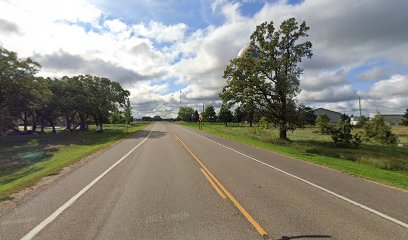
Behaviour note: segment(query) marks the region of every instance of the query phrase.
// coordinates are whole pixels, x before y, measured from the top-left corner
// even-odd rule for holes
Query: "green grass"
[[[206,123],[203,128],[204,131],[222,137],[244,143],[292,157],[322,165],[354,175],[405,189],[408,189],[408,127],[393,127],[393,131],[398,135],[400,143],[404,143],[404,147],[388,146],[370,142],[363,142],[360,148],[334,147],[330,142],[330,136],[318,134],[314,133],[315,128],[298,129],[292,132],[288,132],[288,137],[291,141],[280,141],[278,131],[275,129],[262,130],[258,128],[238,127],[235,125],[227,127],[221,124],[212,124]],[[194,123],[179,123],[189,127],[198,129],[198,125]]]
[[[10,136],[0,137],[0,201],[10,199],[10,195],[41,180],[43,177],[58,174],[61,169],[75,162],[83,157],[102,149],[125,137],[138,131],[145,127],[147,123],[133,123],[127,128],[125,124],[105,125],[103,133],[95,133],[95,126],[91,126],[90,131],[84,132],[69,132],[61,131],[54,135],[49,133],[45,134]]]

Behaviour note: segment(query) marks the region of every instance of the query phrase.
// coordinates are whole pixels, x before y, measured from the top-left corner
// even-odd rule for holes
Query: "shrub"
[[[332,139],[335,146],[342,145],[352,145],[356,147],[358,147],[361,143],[361,136],[358,134],[352,135],[352,131],[353,125],[351,125],[350,121],[350,117],[344,114],[341,117],[341,121],[336,124],[336,125],[329,127],[329,135],[330,133]]]
[[[404,113],[403,118],[401,124],[403,126],[408,126],[408,109],[407,107],[405,114]]]
[[[395,134],[392,133],[391,128],[388,124],[386,124],[383,117],[378,114],[376,114],[374,118],[373,118],[367,122],[364,127],[365,131],[365,135],[368,140],[375,140],[384,144],[392,144],[397,142],[397,138]]]
[[[358,123],[355,125],[355,128],[363,128],[369,120],[370,119],[364,116],[361,116],[359,119]]]
[[[318,132],[322,134],[329,134],[330,127],[331,127],[330,123],[330,119],[327,114],[321,114],[317,117],[316,122],[316,126],[317,126],[319,130]]]
[[[261,117],[261,118],[258,123],[259,127],[262,129],[269,129],[270,127],[270,125],[268,119],[265,117]]]

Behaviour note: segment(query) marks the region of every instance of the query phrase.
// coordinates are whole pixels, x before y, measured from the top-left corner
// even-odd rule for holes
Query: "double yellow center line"
[[[268,239],[268,236],[266,232],[255,220],[243,207],[235,198],[218,180],[208,169],[198,158],[174,132],[168,128],[167,128],[190,154],[198,163],[201,167],[201,169],[200,169],[204,175],[217,192],[221,197],[221,198],[225,199],[228,197],[232,202],[244,216],[252,225],[264,238],[264,239]]]

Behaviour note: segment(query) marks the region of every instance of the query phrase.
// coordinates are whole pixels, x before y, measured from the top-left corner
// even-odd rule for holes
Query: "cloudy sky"
[[[310,39],[313,44],[313,58],[304,62],[305,72],[301,79],[302,92],[299,96],[299,101],[314,107],[323,107],[349,114],[358,114],[358,96],[362,98],[363,112],[402,113],[408,106],[408,27],[407,0],[313,0],[267,1],[247,0],[237,1],[215,0],[68,0],[0,0],[0,45],[18,53],[22,57],[32,57],[43,65],[41,76],[59,77],[64,75],[89,74],[104,76],[119,82],[130,91],[135,116],[159,114],[163,117],[175,117],[179,103],[179,91],[182,91],[182,104],[199,109],[202,103],[220,106],[218,95],[225,83],[222,74],[230,59],[235,57],[241,48],[245,46],[256,26],[265,21],[273,21],[277,24],[290,17],[296,17],[298,21],[305,20],[310,27]]]

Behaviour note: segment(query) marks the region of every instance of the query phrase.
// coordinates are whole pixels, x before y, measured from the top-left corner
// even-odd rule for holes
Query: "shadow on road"
[[[283,236],[280,238],[276,240],[283,240],[300,239],[313,239],[311,238],[316,239],[314,238],[321,239],[328,239],[332,237],[329,235],[301,235],[297,236]]]
[[[142,139],[149,135],[150,131],[151,130],[139,130],[138,132],[130,136],[129,137],[129,138],[134,139]],[[155,131],[151,131],[149,138],[159,138],[164,136],[168,133],[167,132],[157,131],[153,130]]]

